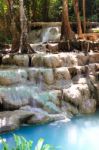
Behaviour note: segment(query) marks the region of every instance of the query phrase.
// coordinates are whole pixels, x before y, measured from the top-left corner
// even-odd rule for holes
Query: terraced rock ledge
[[[67,120],[74,115],[94,113],[99,104],[99,53],[93,53],[95,52],[86,54],[82,53],[65,53],[51,54],[43,53],[31,54],[17,55],[19,54],[1,55],[0,58],[0,133],[9,131],[18,128],[22,123],[33,124],[44,123],[57,120],[63,119]]]

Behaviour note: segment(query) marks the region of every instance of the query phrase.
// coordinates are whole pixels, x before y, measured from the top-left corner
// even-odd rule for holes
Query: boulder
[[[49,85],[54,83],[54,78],[53,69],[43,69],[42,68],[41,73],[44,79],[44,82]]]
[[[62,105],[61,109],[65,114],[66,112],[69,117],[72,115],[72,116],[75,115],[79,114],[79,111],[77,107],[72,104],[68,102],[62,101]]]
[[[32,56],[31,57],[31,66],[38,67],[42,67],[43,65],[43,59],[44,53],[39,53],[41,54],[35,54]]]
[[[10,109],[12,110],[20,108],[22,106],[28,105],[31,101],[32,98],[33,100],[33,97],[34,93],[38,93],[36,92],[37,88],[35,87],[23,85],[20,86],[16,86],[6,87],[0,87],[0,104],[2,104],[4,109],[6,110],[10,110]]]
[[[71,78],[70,74],[67,68],[65,67],[59,67],[61,68],[56,68],[54,71],[55,80],[62,80],[60,79],[66,80],[70,80]]]
[[[28,67],[29,65],[29,56],[24,54],[25,55],[14,55],[13,60],[15,65],[20,66]]]
[[[53,121],[66,119],[67,118],[68,119],[66,115],[65,113],[65,115],[61,113],[59,114],[60,113],[54,114],[52,113],[50,114],[44,110],[40,108],[34,108],[30,106],[24,106],[26,107],[21,107],[20,110],[28,111],[33,113],[33,115],[29,118],[27,119],[26,123],[31,124],[41,124]]]
[[[99,63],[99,53],[93,53],[89,55],[89,63]]]
[[[62,66],[67,67],[73,67],[78,65],[78,60],[77,62],[76,54],[74,53],[61,53],[59,54],[59,58],[60,58],[62,62]]]
[[[81,92],[79,90],[75,85],[73,85],[69,88],[65,89],[63,89],[63,96],[65,101],[68,102],[69,102],[77,106],[81,104],[82,98]]]
[[[96,100],[94,99],[86,99],[88,100],[83,100],[81,103],[80,107],[79,108],[80,113],[86,114],[93,113],[96,111]]]
[[[27,81],[27,74],[26,70],[20,69],[7,69],[9,70],[2,69],[4,70],[0,70],[0,85],[5,85],[6,86],[18,83],[23,83]]]
[[[23,55],[7,55],[3,56],[2,60],[2,64],[10,65],[23,66],[28,67],[29,65],[29,56],[25,54]]]
[[[81,66],[86,65],[88,62],[89,58],[88,54],[87,56],[83,53],[81,53],[77,55],[78,65]]]
[[[89,88],[87,84],[78,84],[80,85],[75,85],[80,92],[81,94],[82,100],[89,99],[90,99],[90,95],[91,96]]]
[[[44,66],[50,68],[54,68],[61,67],[62,63],[61,58],[60,60],[58,54],[47,54],[49,55],[45,55],[43,59],[44,59]]]
[[[10,111],[0,112],[0,133],[7,132],[13,130],[17,128],[21,125],[22,122],[26,122],[24,121],[28,119],[27,118],[31,117],[33,114],[32,112],[20,110],[15,110],[17,111],[12,111],[14,112]]]

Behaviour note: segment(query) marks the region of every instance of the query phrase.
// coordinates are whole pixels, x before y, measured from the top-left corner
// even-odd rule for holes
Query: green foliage
[[[0,15],[4,15],[7,11],[7,5],[5,1],[4,0],[0,0]]]
[[[12,150],[32,150],[33,141],[28,141],[22,136],[20,136],[14,135],[15,146],[16,147],[12,148]],[[34,150],[55,150],[52,146],[48,144],[44,144],[44,139],[40,138],[37,143],[37,145],[36,145]],[[11,150],[11,147],[10,149],[9,145],[2,139],[1,138],[3,146],[3,150]]]

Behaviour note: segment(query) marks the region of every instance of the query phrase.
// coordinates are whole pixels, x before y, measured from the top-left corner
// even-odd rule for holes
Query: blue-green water
[[[1,134],[2,138],[6,139],[8,143],[12,146],[13,144],[13,133],[15,134],[24,136],[27,140],[34,140],[34,146],[40,137],[41,139],[41,137],[45,139],[45,143],[48,143],[56,147],[56,150],[99,150],[99,113],[96,113],[96,114],[85,116],[81,116],[73,118],[72,120],[66,123],[67,122],[57,122],[43,125],[31,126],[27,126],[22,127],[19,129],[12,132],[5,134]],[[0,146],[0,150],[2,150],[1,144]]]

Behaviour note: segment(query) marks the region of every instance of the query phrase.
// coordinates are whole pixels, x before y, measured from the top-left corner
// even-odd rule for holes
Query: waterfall
[[[44,29],[42,33],[42,43],[50,41],[53,41],[54,42],[59,40],[60,38],[60,28],[58,27],[49,27],[45,29]]]

